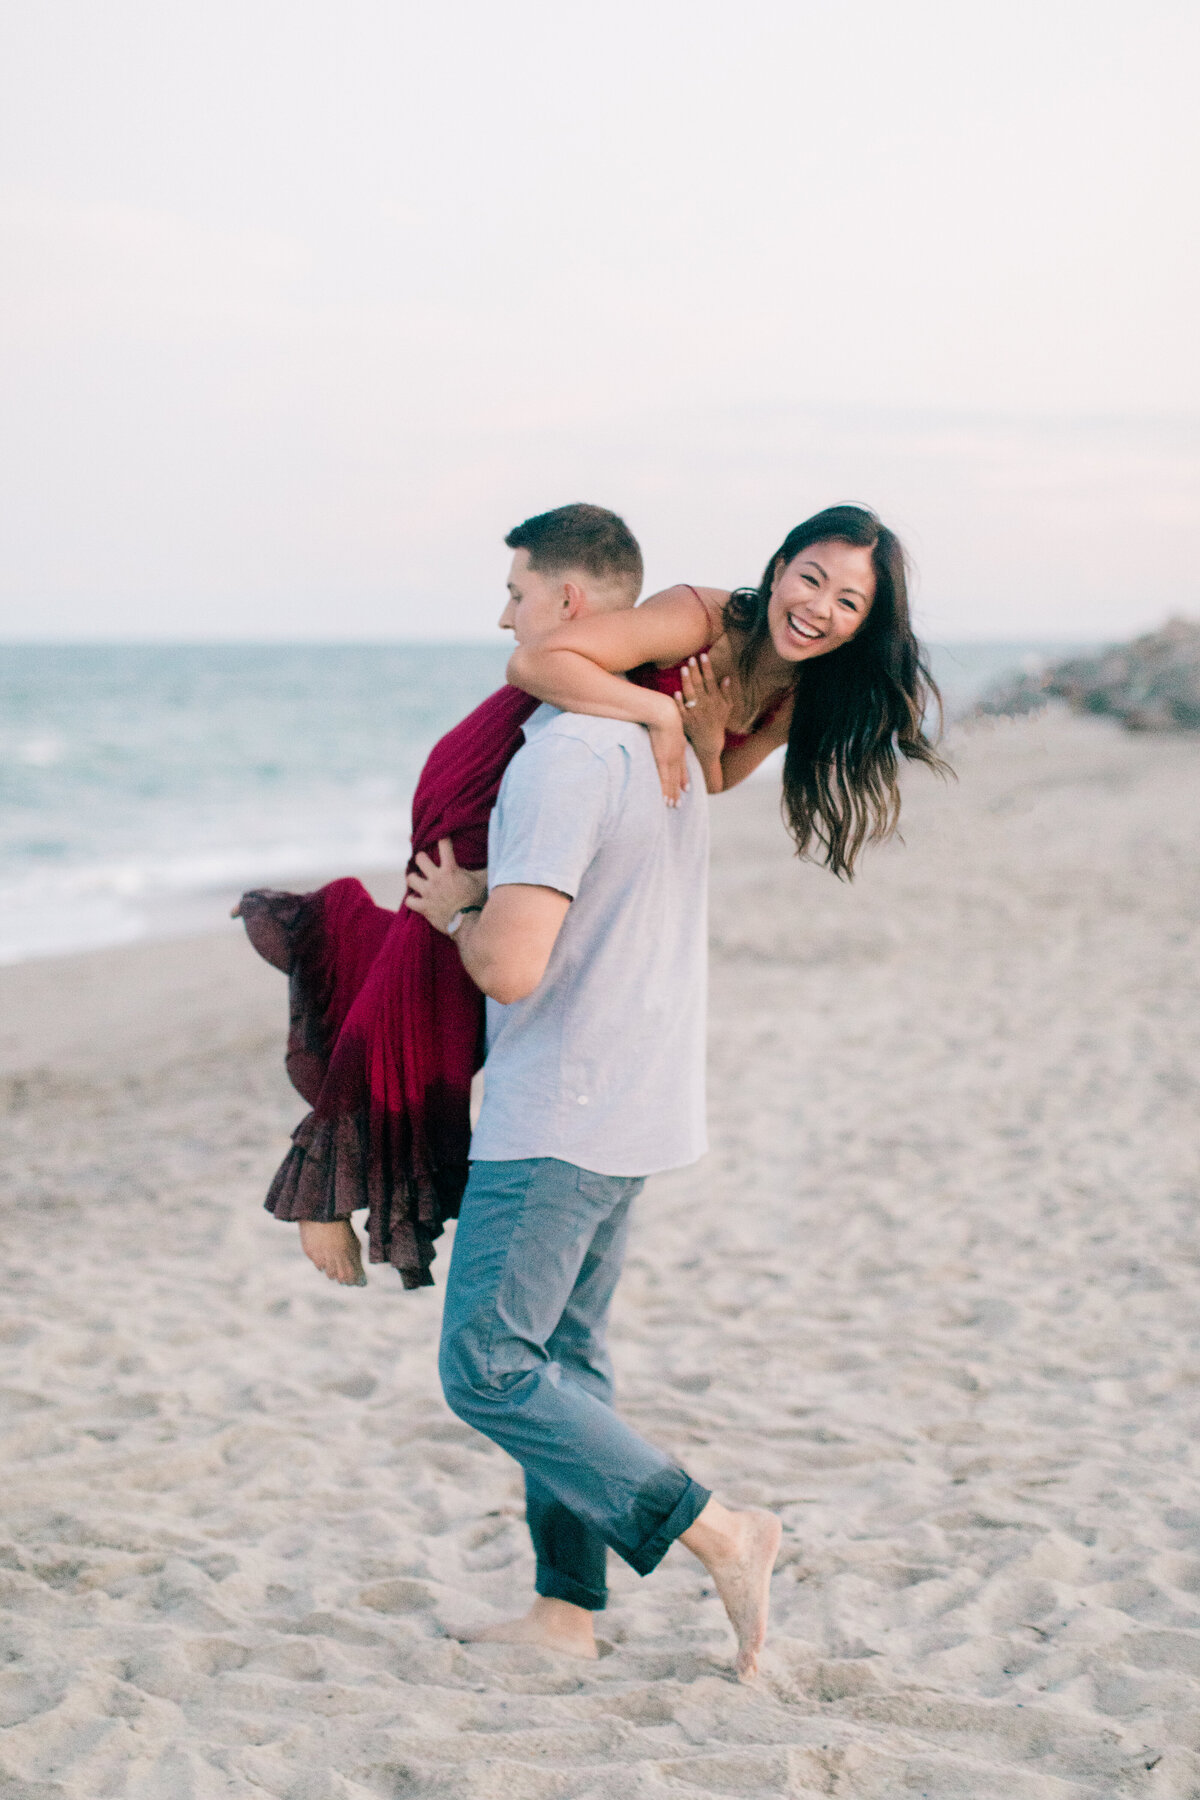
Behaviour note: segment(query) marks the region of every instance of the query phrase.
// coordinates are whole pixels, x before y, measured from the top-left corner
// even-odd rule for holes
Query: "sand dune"
[[[958,786],[910,781],[905,846],[877,853],[853,890],[792,862],[766,786],[715,803],[712,1154],[701,1167],[649,1184],[615,1323],[623,1409],[726,1498],[774,1506],[786,1526],[764,1680],[739,1688],[720,1605],[682,1549],[644,1582],[614,1559],[607,1655],[593,1668],[527,1649],[458,1646],[445,1629],[523,1605],[532,1576],[515,1465],[445,1411],[432,1366],[441,1290],[406,1295],[386,1270],[360,1292],[328,1288],[259,1203],[299,1106],[278,1069],[284,986],[234,934],[0,971],[0,1066],[4,1073],[3,1507],[0,1522],[0,1795],[5,1800],[249,1799],[710,1800],[722,1796],[1057,1800],[1200,1795],[1200,1255],[1197,1093],[1200,1070],[1200,746],[1056,717],[981,728],[957,742]]]

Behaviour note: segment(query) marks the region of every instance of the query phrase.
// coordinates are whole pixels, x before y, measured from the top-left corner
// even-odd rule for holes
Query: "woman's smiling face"
[[[855,636],[867,619],[875,597],[876,579],[871,549],[831,538],[806,546],[788,564],[777,566],[768,607],[768,627],[774,649],[785,662],[795,663],[828,653]]]

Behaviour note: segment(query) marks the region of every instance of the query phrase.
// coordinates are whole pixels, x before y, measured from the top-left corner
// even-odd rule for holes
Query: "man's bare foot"
[[[300,1245],[311,1262],[331,1280],[343,1285],[364,1286],[368,1282],[362,1264],[360,1242],[348,1218],[331,1221],[300,1221]]]
[[[739,1681],[748,1682],[757,1676],[758,1658],[766,1639],[771,1574],[778,1551],[782,1528],[777,1516],[759,1508],[733,1511],[711,1498],[691,1527],[681,1535],[680,1541],[698,1557],[712,1578],[738,1640],[736,1668]]]
[[[450,1635],[463,1642],[484,1642],[534,1645],[594,1661],[598,1654],[591,1612],[567,1602],[548,1597],[538,1596],[527,1614],[522,1617],[479,1628],[451,1631]]]

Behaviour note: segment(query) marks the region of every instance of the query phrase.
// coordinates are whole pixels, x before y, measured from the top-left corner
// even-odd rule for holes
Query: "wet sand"
[[[1044,1800],[1200,1794],[1200,1227],[1200,744],[1052,717],[958,735],[958,785],[909,780],[904,845],[875,853],[852,890],[790,859],[770,786],[754,784],[714,803],[711,1155],[700,1167],[649,1183],[615,1315],[615,1349],[623,1410],[727,1500],[773,1506],[785,1524],[764,1678],[751,1689],[732,1680],[733,1642],[697,1564],[679,1548],[644,1582],[613,1558],[606,1656],[589,1666],[526,1648],[456,1645],[445,1630],[524,1607],[533,1574],[515,1465],[445,1411],[432,1365],[441,1289],[408,1295],[385,1269],[361,1292],[329,1288],[259,1202],[301,1107],[280,1071],[285,984],[229,932],[0,970],[5,1298],[0,1323],[4,1488],[0,1511],[0,1795],[6,1800],[390,1799],[625,1800],[727,1796]]]

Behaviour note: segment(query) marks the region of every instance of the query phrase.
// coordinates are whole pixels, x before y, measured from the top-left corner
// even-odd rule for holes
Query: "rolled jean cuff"
[[[685,1477],[687,1485],[680,1499],[670,1514],[633,1553],[621,1553],[640,1576],[650,1573],[662,1559],[673,1542],[693,1524],[712,1496],[710,1492],[689,1477]]]
[[[590,1588],[564,1572],[539,1562],[536,1571],[535,1591],[539,1596],[555,1598],[590,1611],[603,1611],[607,1602],[607,1592],[605,1588]]]

